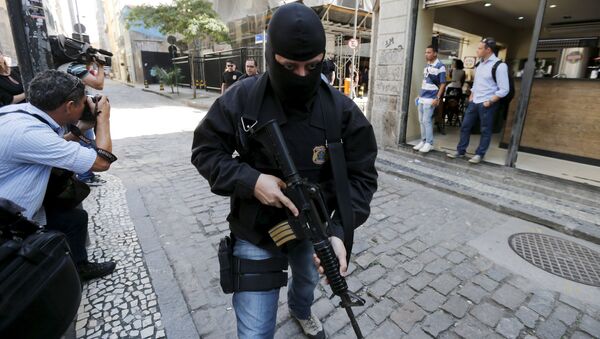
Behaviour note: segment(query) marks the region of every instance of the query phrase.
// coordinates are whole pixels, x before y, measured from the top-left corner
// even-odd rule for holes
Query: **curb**
[[[158,241],[159,235],[146,207],[138,186],[129,180],[124,180],[127,176],[115,175],[121,179],[126,190],[126,197],[131,219],[134,225],[136,233],[143,255],[158,301],[162,316],[162,321],[167,337],[180,338],[198,338],[199,334],[180,286],[173,273],[173,269],[164,250]]]
[[[199,96],[195,99],[183,99],[179,100],[169,94],[165,93],[158,92],[152,89],[142,88],[141,90],[145,92],[151,93],[167,98],[171,100],[178,101],[182,102],[186,106],[198,109],[204,110],[208,110],[213,105],[214,100],[209,103],[205,103],[195,102],[192,100],[205,99],[210,99],[210,96]],[[214,99],[216,100],[216,96]]]
[[[416,173],[395,169],[394,164],[387,160],[377,159],[376,166],[378,170],[387,174],[421,184],[427,187],[450,194],[493,210],[507,215],[528,221],[544,226],[562,233],[600,245],[600,237],[575,229],[570,228],[549,218],[545,218],[536,214],[528,212],[524,210],[493,202],[460,188],[455,188],[440,182],[426,180]],[[498,165],[491,164],[493,167]]]
[[[169,95],[164,93],[158,92],[155,91],[150,89],[142,88],[141,90],[145,92],[151,93],[162,96],[163,97],[173,100],[176,100],[171,96]]]
[[[208,104],[198,103],[194,102],[191,100],[184,100],[184,104],[190,107],[198,109],[207,110],[212,106],[212,103]]]

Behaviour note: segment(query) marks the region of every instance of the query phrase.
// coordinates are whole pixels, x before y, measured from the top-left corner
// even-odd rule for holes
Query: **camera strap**
[[[41,122],[49,126],[52,130],[58,134],[58,131],[54,129],[50,123],[45,119],[38,115],[33,113],[30,113],[24,110],[15,110],[17,111],[13,111],[0,113],[0,116],[2,116],[13,113],[17,113],[26,114],[31,116],[35,118]]]
[[[84,136],[80,129],[76,126],[72,124],[69,124],[67,127],[69,132],[76,136],[77,138],[86,144],[91,145],[96,149],[96,147],[92,144],[92,140]]]

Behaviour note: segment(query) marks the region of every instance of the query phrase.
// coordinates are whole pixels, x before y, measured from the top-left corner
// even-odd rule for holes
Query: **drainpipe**
[[[406,144],[407,125],[410,100],[411,85],[414,56],[414,49],[416,37],[416,28],[417,24],[420,0],[412,0],[410,19],[410,25],[408,37],[409,37],[408,44],[405,49],[406,60],[405,67],[405,73],[403,87],[402,104],[401,108],[400,121],[399,144]]]

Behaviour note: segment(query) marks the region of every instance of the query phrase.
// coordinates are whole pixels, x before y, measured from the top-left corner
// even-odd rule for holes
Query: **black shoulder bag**
[[[75,318],[81,299],[81,285],[76,268],[69,254],[70,250],[64,235],[60,232],[46,231],[35,223],[26,219],[21,213],[24,209],[6,199],[0,198],[0,338],[60,338]]]

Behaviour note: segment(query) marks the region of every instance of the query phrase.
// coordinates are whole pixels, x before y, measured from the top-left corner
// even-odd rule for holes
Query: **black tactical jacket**
[[[208,180],[213,193],[231,197],[231,210],[227,219],[235,236],[266,248],[275,246],[266,231],[287,217],[283,209],[262,205],[254,196],[254,187],[261,172],[281,177],[280,173],[260,150],[257,144],[242,130],[241,119],[244,110],[248,109],[249,94],[258,82],[267,83],[266,88],[261,94],[258,117],[258,125],[273,119],[277,119],[289,149],[301,176],[320,185],[330,212],[336,210],[335,187],[328,157],[323,155],[326,145],[324,112],[335,109],[319,104],[319,96],[329,91],[341,104],[341,128],[349,182],[354,224],[342,227],[339,218],[335,216],[328,232],[342,239],[352,239],[354,229],[366,221],[370,212],[370,202],[377,187],[377,173],[375,167],[377,147],[372,127],[358,107],[349,99],[322,81],[317,96],[303,114],[286,114],[268,84],[267,73],[256,77],[251,77],[236,83],[217,99],[195,130],[192,148],[192,162],[202,176]]]

